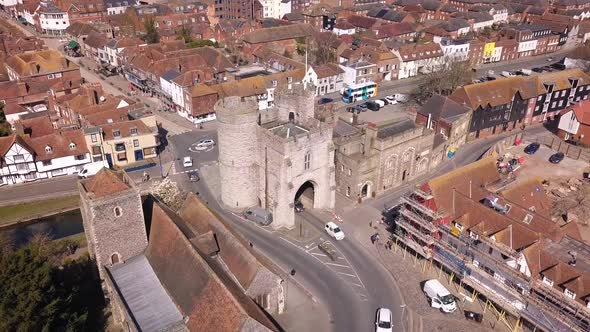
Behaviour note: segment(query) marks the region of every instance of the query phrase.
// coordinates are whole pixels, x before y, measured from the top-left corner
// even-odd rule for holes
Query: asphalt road
[[[369,331],[373,329],[376,310],[381,307],[387,307],[393,310],[394,321],[401,322],[401,309],[402,299],[395,289],[391,275],[356,242],[348,238],[341,241],[329,240],[343,258],[343,262],[326,263],[310,252],[314,247],[307,248],[292,241],[281,233],[272,231],[245,220],[221,208],[212,194],[202,182],[190,183],[187,177],[181,176],[181,171],[176,171],[178,179],[193,192],[198,192],[211,208],[229,220],[240,233],[258,249],[286,271],[296,270],[295,279],[311,292],[316,299],[331,313],[330,321],[334,331]],[[205,133],[193,132],[174,136],[169,138],[178,157],[189,155],[194,159],[194,168],[198,168],[202,165],[217,160],[217,148],[204,152],[193,152],[190,147],[201,138],[216,138],[213,132]],[[324,222],[308,212],[302,212],[301,216],[321,233],[324,238],[329,239],[323,229]],[[345,273],[338,273],[338,268],[350,264],[350,269]],[[401,323],[397,323],[394,331],[403,331]],[[358,275],[358,280],[351,281],[351,274]]]

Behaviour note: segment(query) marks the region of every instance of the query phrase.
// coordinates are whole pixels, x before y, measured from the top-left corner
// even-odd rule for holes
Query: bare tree
[[[473,74],[470,62],[468,61],[457,61],[456,59],[448,58],[443,60],[441,64],[434,66],[430,72],[424,75],[416,90],[414,92],[416,99],[420,102],[424,102],[435,94],[447,95],[451,94],[454,90],[460,86],[470,82]]]
[[[179,210],[183,203],[187,195],[187,193],[180,188],[177,183],[172,181],[168,177],[152,186],[151,191],[152,195],[161,201],[173,210],[175,211]]]

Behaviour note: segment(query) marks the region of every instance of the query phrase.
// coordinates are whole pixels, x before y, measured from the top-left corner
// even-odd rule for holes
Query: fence
[[[590,162],[590,148],[587,148],[570,144],[566,142],[557,136],[553,134],[543,133],[545,134],[537,135],[526,136],[527,141],[534,142],[544,145],[556,151],[563,152],[568,158]]]

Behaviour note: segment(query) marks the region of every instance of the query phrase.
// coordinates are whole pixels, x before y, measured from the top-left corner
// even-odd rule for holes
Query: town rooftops
[[[396,123],[384,125],[378,128],[377,137],[379,139],[385,139],[399,134],[407,131],[412,130],[419,128],[415,123],[415,122],[409,119],[407,119]]]
[[[58,52],[54,50],[44,50],[40,51],[20,54],[9,57],[6,61],[6,65],[22,77],[41,75],[52,73],[79,69],[78,65],[64,57]]]
[[[439,44],[435,43],[429,43],[425,44],[413,43],[415,44],[405,45],[400,47],[399,52],[402,61],[406,62],[409,61],[420,60],[438,57],[444,56],[442,50]]]
[[[256,30],[247,34],[242,38],[244,42],[251,44],[267,43],[269,42],[285,40],[311,36],[313,33],[313,29],[310,25],[302,23],[294,24],[263,29]]]
[[[356,27],[366,29],[370,29],[378,23],[377,19],[365,16],[357,15],[351,15],[347,19],[349,23]]]
[[[107,168],[103,168],[93,177],[87,180],[81,181],[81,185],[91,199],[94,198],[100,198],[125,191],[132,188],[132,181],[122,172],[116,172]]]

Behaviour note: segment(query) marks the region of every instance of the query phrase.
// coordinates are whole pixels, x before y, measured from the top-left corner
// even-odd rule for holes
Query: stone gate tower
[[[272,108],[259,111],[257,97],[242,98],[238,97],[228,97],[217,102],[215,109],[219,123],[218,135],[219,145],[219,161],[221,185],[221,200],[227,207],[240,209],[256,206],[262,207],[273,214],[272,227],[276,229],[282,227],[291,228],[295,226],[294,204],[300,188],[313,187],[313,208],[322,209],[333,209],[335,198],[334,146],[332,140],[332,125],[314,118],[314,95],[312,89],[304,89],[302,84],[293,84],[274,91],[275,104]]]
[[[123,172],[116,172],[105,168],[89,179],[81,180],[78,184],[80,195],[80,205],[85,233],[91,257],[95,258],[102,280],[105,276],[103,266],[109,267],[127,260],[142,253],[147,247],[148,242],[141,198],[138,190],[134,185],[132,180]]]
[[[258,180],[257,150],[258,146],[256,133],[258,117],[258,103],[256,97],[243,98],[233,96],[222,99],[216,103],[215,108],[218,124],[219,163],[221,186],[221,200],[227,206],[233,208],[244,208],[258,205],[256,187]]]

